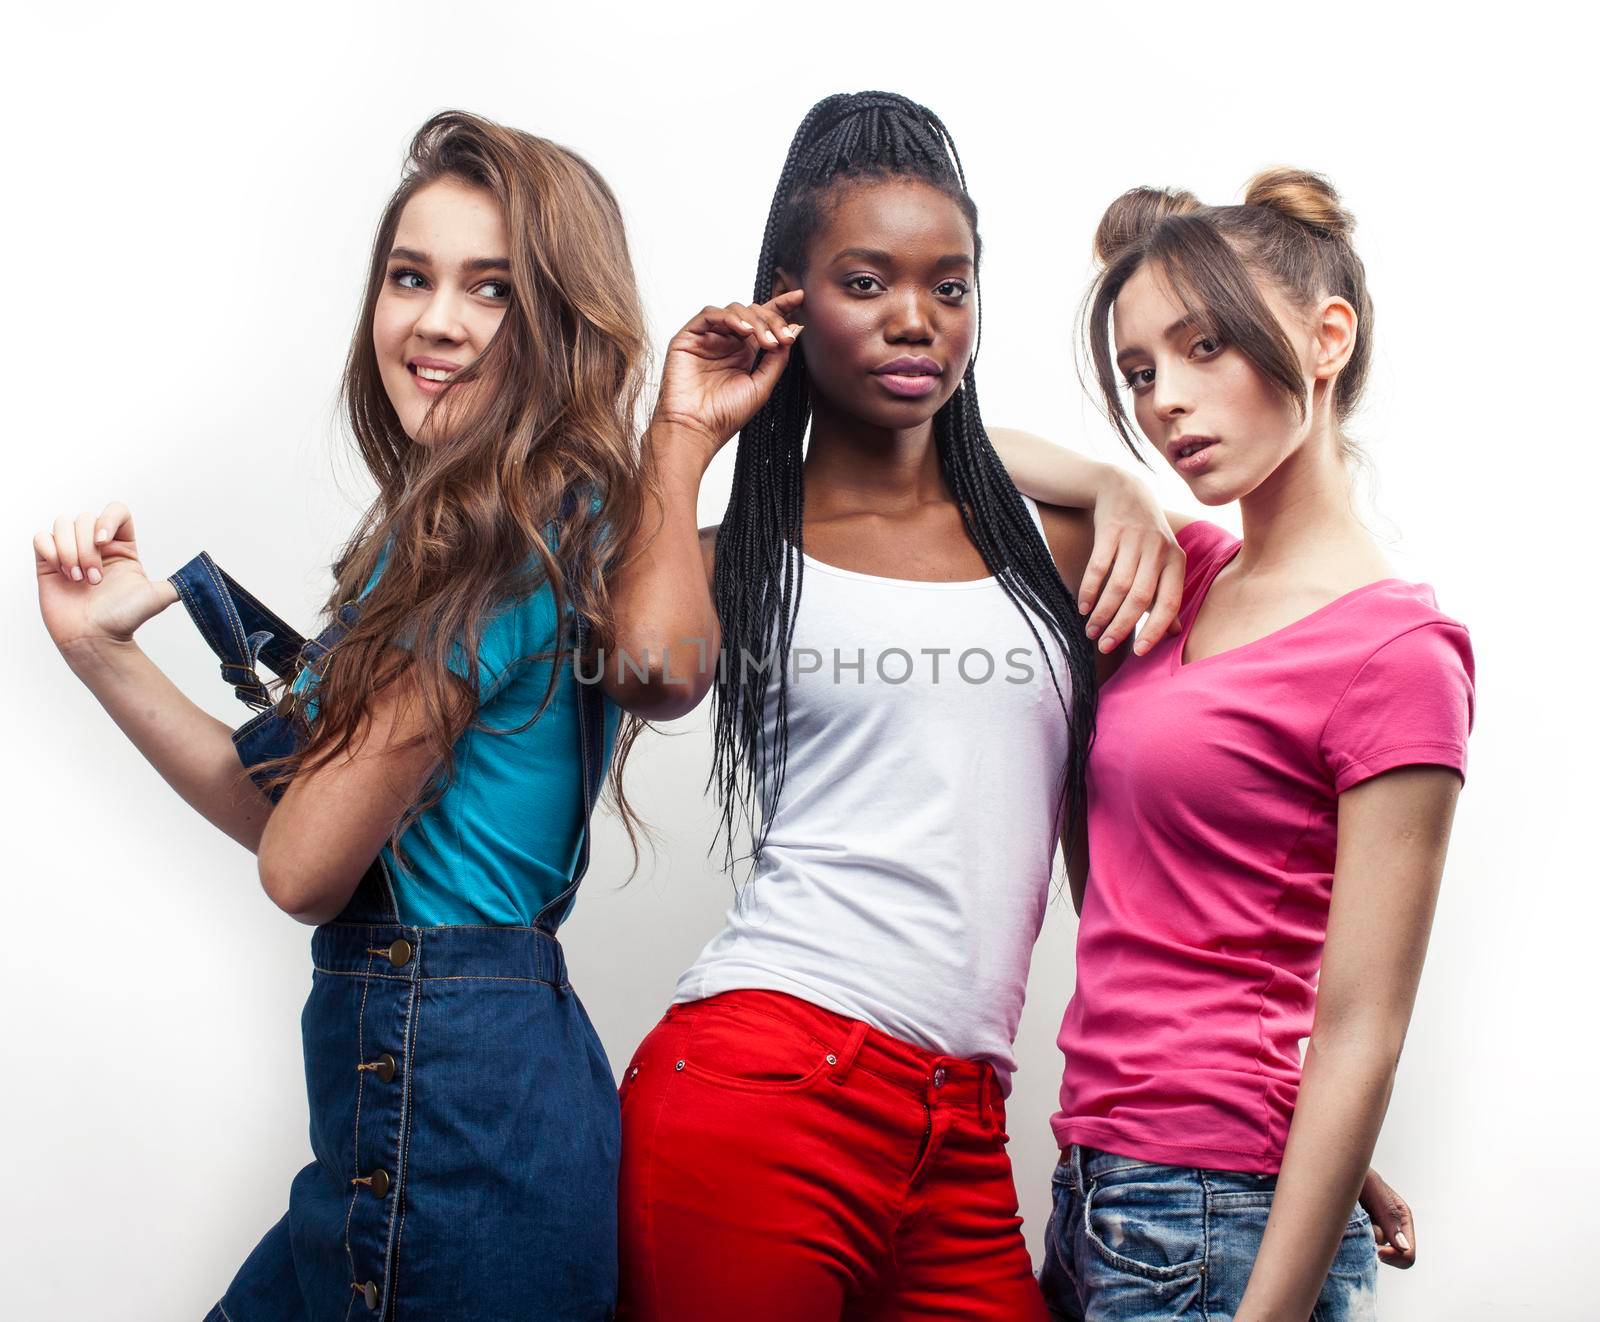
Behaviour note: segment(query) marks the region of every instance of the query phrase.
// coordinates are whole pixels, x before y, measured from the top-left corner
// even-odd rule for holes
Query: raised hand
[[[81,646],[102,642],[127,643],[139,626],[177,599],[176,591],[167,580],[150,581],[139,558],[131,513],[123,503],[112,501],[98,517],[83,512],[74,520],[62,515],[50,531],[38,532],[33,539],[41,613],[49,635],[65,656]]]
[[[759,305],[730,304],[725,307],[707,307],[679,331],[669,343],[653,426],[669,426],[696,434],[713,454],[745,425],[770,396],[789,361],[789,352],[803,328],[788,320],[803,300],[803,291],[793,289]]]

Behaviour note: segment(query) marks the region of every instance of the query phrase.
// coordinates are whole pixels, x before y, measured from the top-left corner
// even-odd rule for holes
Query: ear
[[[771,296],[776,297],[784,293],[801,288],[803,282],[781,267],[775,269]],[[802,306],[793,317],[795,324],[804,324],[804,306]]]
[[[1314,375],[1317,380],[1332,380],[1346,366],[1353,352],[1359,328],[1357,315],[1352,305],[1342,297],[1333,296],[1323,300],[1316,310],[1314,319],[1315,345]]]

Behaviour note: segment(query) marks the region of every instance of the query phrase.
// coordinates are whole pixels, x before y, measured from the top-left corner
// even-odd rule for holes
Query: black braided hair
[[[713,592],[724,641],[713,697],[714,760],[710,779],[722,807],[728,864],[733,862],[734,817],[748,818],[757,858],[765,842],[786,768],[788,695],[787,661],[802,583],[803,509],[802,446],[812,410],[803,339],[790,350],[791,360],[770,398],[739,434],[731,497],[716,539]],[[983,429],[975,387],[976,341],[960,387],[933,418],[941,472],[960,509],[966,533],[1023,616],[1039,646],[1069,725],[1071,748],[1059,789],[1062,822],[1076,832],[1083,821],[1085,764],[1094,729],[1097,689],[1095,655],[1072,595],[1059,577],[1053,558]],[[754,292],[756,304],[771,299],[777,270],[802,271],[809,241],[825,221],[828,202],[846,182],[909,178],[936,187],[963,208],[977,244],[977,214],[951,134],[932,111],[896,94],[875,91],[828,96],[806,113],[789,147],[765,227]],[[1035,615],[1067,655],[1071,702],[1035,623]],[[767,676],[776,670],[775,742],[770,747],[763,722]]]

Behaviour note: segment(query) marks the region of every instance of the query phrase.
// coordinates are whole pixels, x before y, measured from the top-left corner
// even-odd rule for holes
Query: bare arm
[[[1150,491],[1137,478],[1112,465],[1099,463],[1023,431],[998,427],[987,434],[1018,489],[1041,503],[1093,512],[1094,547],[1076,586],[1080,613],[1087,615],[1086,633],[1107,654],[1131,639],[1140,616],[1150,616],[1133,643],[1135,654],[1144,654],[1174,626],[1181,603],[1185,558],[1174,534],[1186,519],[1164,514]]]
[[[616,628],[602,683],[609,696],[628,711],[645,719],[671,719],[691,711],[708,691],[715,674],[721,632],[703,565],[696,509],[700,482],[714,455],[768,399],[784,369],[799,329],[787,321],[804,297],[792,290],[758,306],[706,307],[669,342],[660,397],[644,443],[651,489],[640,529],[613,580]]]
[[[665,720],[684,715],[700,702],[711,683],[720,642],[720,628],[703,564],[701,539],[695,523],[699,486],[716,449],[694,432],[658,420],[647,433],[645,443],[650,483],[642,529],[612,584],[616,629],[606,661],[603,688],[621,707],[646,720]]]
[[[57,520],[52,530],[35,535],[34,551],[41,612],[50,635],[68,664],[130,741],[186,803],[245,848],[255,850],[273,805],[245,775],[234,749],[230,728],[188,699],[137,645],[132,636],[141,625],[178,599],[167,581],[150,582],[139,559],[131,513],[115,501],[99,515]]]
[[[1355,786],[1340,796],[1336,871],[1313,1028],[1283,1162],[1267,1226],[1236,1322],[1282,1322],[1309,1317],[1363,1183],[1390,1096],[1421,973],[1460,783],[1456,773],[1443,767],[1417,766],[1396,769]]]
[[[409,671],[372,697],[363,729],[349,749],[328,763],[297,775],[289,784],[261,835],[258,854],[261,885],[273,902],[303,923],[316,924],[336,917],[410,805],[420,797],[439,761],[424,737],[426,719]]]

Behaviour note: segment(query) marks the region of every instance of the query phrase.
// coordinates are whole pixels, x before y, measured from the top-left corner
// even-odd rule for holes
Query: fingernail
[[[1397,1231],[1394,1237],[1395,1243],[1404,1251],[1410,1252],[1410,1246],[1406,1236],[1401,1232]]]
[[[87,573],[88,581],[92,584],[99,584],[102,580],[102,576],[101,571],[97,568],[91,567]]]
[[[793,324],[788,327],[788,329],[792,337],[797,337],[803,329],[803,326],[798,324]]]
[[[779,341],[775,335],[772,332],[768,331],[764,333],[765,340],[770,344],[777,345]]]
[[[109,531],[103,528],[96,531],[94,540],[96,544],[100,544],[109,539]]]
[[[744,330],[753,330],[754,326],[747,321],[741,319],[738,323]]]
[[[1135,655],[1143,656],[1148,649],[1148,645],[1143,639],[1135,643],[1132,650]]]
[[[1086,635],[1091,639],[1098,637],[1100,630],[1100,626],[1091,624],[1086,627]]]
[[[74,566],[71,570],[71,576],[74,581],[81,581],[83,576],[81,568]]]

